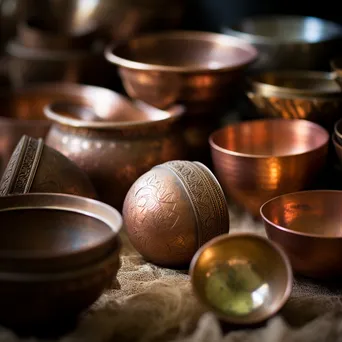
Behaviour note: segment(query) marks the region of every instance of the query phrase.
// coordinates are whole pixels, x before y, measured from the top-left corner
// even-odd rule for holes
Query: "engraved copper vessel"
[[[212,238],[229,231],[229,215],[226,201],[221,187],[210,170],[201,163],[185,161],[170,161],[153,168],[138,179],[130,189],[126,196],[123,208],[123,214],[124,224],[129,238],[133,245],[142,255],[146,259],[156,264],[168,267],[179,267],[188,266],[197,249]]]
[[[61,328],[75,318],[95,301],[105,289],[112,286],[120,265],[119,253],[121,244],[119,239],[115,238],[109,252],[83,265],[81,261],[85,261],[86,257],[79,254],[82,249],[82,245],[94,256],[92,249],[95,239],[101,237],[99,225],[115,226],[119,231],[119,221],[116,212],[99,202],[83,198],[66,195],[54,194],[29,194],[0,197],[0,217],[3,225],[1,234],[9,239],[1,240],[4,244],[3,254],[10,246],[4,241],[11,241],[12,247],[10,254],[14,259],[19,256],[31,258],[30,266],[34,266],[34,258],[40,256],[42,268],[53,265],[55,260],[60,267],[43,272],[39,271],[40,260],[36,260],[35,271],[28,271],[23,269],[19,271],[9,270],[0,273],[0,298],[2,305],[2,309],[0,313],[0,324],[24,334],[52,334],[57,327]],[[67,252],[74,253],[75,258],[65,259],[62,254]],[[6,230],[17,231],[18,235],[9,234]],[[46,228],[52,234],[48,238]],[[71,268],[69,261],[76,267]],[[80,232],[73,237],[72,233]],[[65,261],[65,269],[61,266]],[[22,264],[28,263],[27,258]],[[82,234],[84,240],[80,239]]]
[[[0,181],[0,196],[4,196],[16,194],[24,194],[29,192],[52,193],[63,193],[83,196],[92,198],[96,198],[96,193],[87,175],[71,161],[57,151],[45,145],[42,139],[34,139],[24,135],[16,147],[9,161]]]
[[[342,275],[342,267],[341,263],[342,253],[342,239],[340,226],[341,222],[341,213],[342,191],[317,190],[315,191],[306,191],[287,194],[273,199],[264,204],[260,211],[263,218],[266,231],[269,238],[278,244],[282,246],[289,257],[293,268],[295,272],[307,276],[316,278],[339,277]]]
[[[259,73],[250,78],[250,83],[251,89],[247,94],[248,97],[256,107],[260,114],[264,116],[275,117],[289,119],[306,119],[318,123],[331,131],[335,122],[340,116],[342,108],[342,93],[331,73],[324,72],[302,71],[275,71]]]
[[[154,108],[144,112],[135,107],[123,97],[113,92],[108,91],[102,94],[98,92],[97,96],[81,98],[79,104],[65,103],[57,103],[46,107],[45,113],[54,123],[46,139],[47,144],[65,155],[87,172],[97,191],[100,199],[121,210],[123,201],[127,192],[136,179],[152,167],[163,162],[186,156],[186,146],[178,127],[178,123],[183,111],[181,107],[174,107],[175,111],[171,112],[162,111]]]
[[[188,112],[193,114],[204,113],[222,112],[231,101],[236,93],[238,84],[244,71],[257,57],[257,52],[252,46],[237,38],[212,33],[188,31],[170,31],[139,36],[120,44],[116,43],[106,48],[105,55],[108,61],[118,65],[123,84],[129,96],[135,99],[139,99],[156,107],[164,109],[176,103],[184,104]]]
[[[290,262],[283,250],[277,245],[262,237],[248,233],[243,233],[239,234],[225,234],[215,238],[208,242],[197,251],[191,263],[190,270],[191,279],[194,292],[200,302],[209,310],[213,312],[221,320],[230,324],[239,325],[247,325],[260,323],[275,315],[284,305],[291,294],[293,278]],[[213,268],[219,266],[224,266],[233,267],[237,264],[242,265],[249,265],[261,279],[260,293],[263,293],[265,298],[258,303],[254,310],[245,314],[236,315],[231,313],[227,313],[215,307],[208,298],[206,290],[209,275]],[[260,295],[258,301],[264,296]]]
[[[259,210],[261,205],[268,200],[279,195],[304,189],[311,185],[326,163],[328,149],[329,135],[325,129],[314,123],[304,120],[267,119],[269,120],[260,120],[250,121],[229,125],[213,133],[209,139],[215,172],[226,194],[255,217],[259,217]]]

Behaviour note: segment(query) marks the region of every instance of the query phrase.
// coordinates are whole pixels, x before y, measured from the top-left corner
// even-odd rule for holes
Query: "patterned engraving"
[[[178,196],[171,190],[167,186],[164,181],[160,180],[154,173],[134,192],[134,203],[132,204],[137,210],[132,210],[132,219],[134,223],[133,228],[133,233],[139,241],[142,246],[148,246],[151,242],[147,234],[139,229],[142,226],[148,227],[155,232],[168,230],[169,231],[173,229],[177,224],[180,218],[180,216],[177,205]],[[185,248],[184,239],[183,237],[176,237],[174,241],[167,241],[166,246],[170,251],[175,247],[181,249]]]
[[[199,163],[195,163],[183,161],[171,161],[156,167],[164,167],[173,171],[181,181],[186,190],[193,205],[197,221],[198,229],[197,233],[198,239],[198,248],[215,236],[228,232],[229,224],[229,215],[226,201],[222,190],[218,184],[204,167]]]

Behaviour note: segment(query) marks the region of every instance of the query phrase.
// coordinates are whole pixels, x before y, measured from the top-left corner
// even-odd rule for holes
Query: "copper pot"
[[[112,98],[101,99],[100,91],[97,97],[83,99],[83,103],[79,105],[68,103],[56,103],[45,107],[45,115],[54,122],[46,140],[47,144],[66,155],[88,173],[96,189],[100,199],[121,210],[126,193],[137,178],[154,166],[173,159],[181,159],[186,157],[186,146],[181,134],[177,127],[183,111],[166,112],[156,109],[143,112],[126,102],[124,98],[111,91]]]

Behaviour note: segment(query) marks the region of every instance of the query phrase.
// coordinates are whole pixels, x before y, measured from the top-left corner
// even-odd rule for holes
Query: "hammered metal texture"
[[[210,171],[200,164],[184,161],[173,161],[156,166],[137,180],[130,189],[125,199],[123,211],[124,223],[130,240],[134,246],[147,260],[160,265],[172,267],[181,267],[189,264],[195,252],[200,246],[214,237],[229,231],[229,217],[226,200],[218,183]]]

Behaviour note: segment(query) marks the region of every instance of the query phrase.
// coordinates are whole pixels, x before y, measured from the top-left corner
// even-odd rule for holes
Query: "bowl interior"
[[[256,56],[255,50],[249,45],[235,38],[222,35],[199,32],[183,32],[185,33],[169,32],[171,33],[149,35],[133,39],[126,44],[120,45],[115,48],[114,54],[119,58],[152,66],[176,67],[181,68],[196,68],[206,70],[228,68],[246,64],[252,61]]]
[[[285,256],[269,241],[263,238],[247,234],[224,236],[217,238],[205,248],[202,249],[192,269],[192,278],[194,289],[203,303],[214,311],[223,319],[233,323],[253,323],[260,322],[274,313],[283,305],[290,293],[292,282],[292,275],[290,266]]]
[[[342,31],[341,27],[335,23],[312,17],[288,16],[269,16],[265,17],[248,18],[244,20],[232,28],[239,32],[260,37],[262,37],[283,42],[306,42],[313,43],[328,40],[340,35]]]
[[[83,250],[90,249],[110,239],[113,235],[113,231],[107,224],[100,220],[80,213],[70,211],[36,208],[25,208],[23,209],[6,210],[0,212],[0,216],[3,227],[0,231],[0,254],[5,255],[25,257],[44,257],[48,258],[61,254],[69,254]]]
[[[323,237],[342,237],[341,224],[341,219],[342,191],[305,191],[296,193],[284,195],[271,200],[264,205],[261,210],[263,217],[272,224],[294,233]]]
[[[305,153],[319,148],[327,143],[329,139],[328,133],[321,127],[308,121],[302,120],[271,119],[269,120],[261,120],[249,121],[227,126],[215,132],[211,137],[211,145],[215,148],[227,153],[247,157],[256,157],[263,156],[267,157],[274,156],[287,156]]]
[[[262,84],[278,87],[280,91],[283,90],[293,90],[310,91],[328,93],[340,93],[341,89],[333,78],[329,73],[319,72],[305,72],[287,71],[285,72],[279,71],[275,72],[267,72],[259,74],[254,76],[252,81],[257,83]]]

